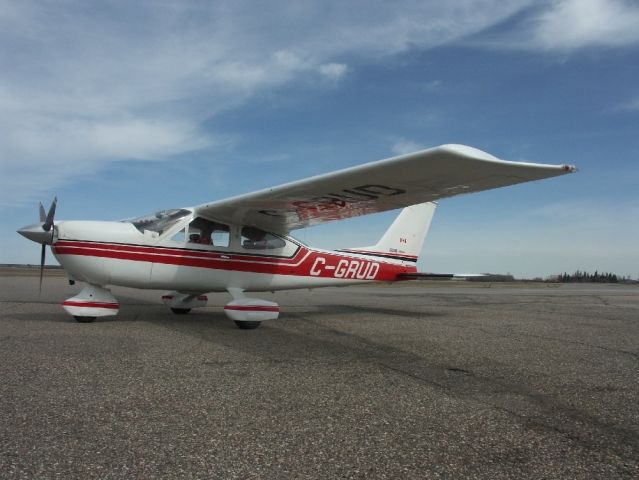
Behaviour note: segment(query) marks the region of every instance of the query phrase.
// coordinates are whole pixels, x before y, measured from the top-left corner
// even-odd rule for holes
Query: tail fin
[[[404,208],[376,245],[368,247],[343,249],[343,251],[410,262],[416,262],[420,253],[434,215],[437,204],[433,202],[429,202],[411,206]]]

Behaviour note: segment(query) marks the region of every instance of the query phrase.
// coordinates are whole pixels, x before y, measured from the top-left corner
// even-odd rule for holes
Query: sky
[[[578,174],[441,200],[419,263],[420,271],[511,273],[518,277],[546,276],[576,269],[639,276],[639,3],[629,0],[590,0],[330,1],[155,1],[0,1],[0,263],[38,263],[40,248],[14,231],[38,220],[38,201],[47,206],[58,196],[57,219],[119,220],[163,209],[195,205],[310,176],[446,143],[470,144],[505,160],[577,165]],[[355,247],[375,243],[397,214],[389,212],[292,232],[312,245],[325,248]]]

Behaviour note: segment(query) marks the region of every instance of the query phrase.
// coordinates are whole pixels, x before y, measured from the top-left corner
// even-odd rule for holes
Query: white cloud
[[[492,35],[478,37],[472,44],[497,49],[517,49],[565,53],[588,47],[622,47],[639,43],[639,6],[636,2],[625,0],[548,0],[540,4],[531,2],[528,12],[503,31]]]
[[[325,79],[333,81],[339,80],[347,71],[347,65],[342,63],[336,63],[332,62],[319,64],[307,55],[305,56],[299,52],[288,50],[280,50],[274,53],[274,58],[278,66],[293,73],[314,72],[318,73]]]
[[[434,90],[438,88],[442,85],[442,81],[440,80],[431,80],[433,81],[424,82],[421,87],[425,90],[430,91]]]
[[[274,53],[274,57],[279,66],[292,71],[296,70],[300,70],[308,68],[308,61],[303,58],[297,53],[290,50],[280,50]]]
[[[535,21],[534,40],[537,45],[546,49],[555,49],[568,50],[591,46],[621,46],[635,43],[639,41],[639,5],[622,0],[564,0],[555,3],[546,11],[540,14]]]
[[[623,111],[639,111],[639,98],[636,97],[631,99],[623,104],[614,109],[618,111],[620,110]]]
[[[403,138],[399,138],[392,144],[391,149],[392,152],[397,155],[402,155],[415,152],[427,148],[426,144],[416,142]]]
[[[340,63],[326,63],[328,64],[323,64],[318,67],[318,72],[322,75],[327,79],[332,80],[337,80],[341,78],[347,71],[347,65]]]

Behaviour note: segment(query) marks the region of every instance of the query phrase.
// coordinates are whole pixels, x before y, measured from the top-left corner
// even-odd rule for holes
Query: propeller
[[[57,203],[57,197],[55,197],[49,209],[48,213],[44,217],[44,209],[41,203],[39,212],[42,223],[42,228],[46,233],[52,230]],[[39,286],[39,295],[41,295],[43,278],[43,274],[46,256],[46,242],[43,242],[41,246],[40,271]],[[53,231],[51,237],[51,243],[53,240]]]
[[[44,266],[46,258],[46,244],[52,244],[55,231],[54,226],[54,220],[57,203],[57,197],[55,197],[47,213],[42,204],[39,204],[39,214],[40,222],[23,228],[18,230],[18,233],[33,241],[41,244],[40,267],[40,279],[39,288],[40,294],[42,289],[43,276]]]
[[[43,223],[42,228],[45,232],[49,232],[52,229],[57,204],[57,197],[54,197],[53,201]],[[40,214],[41,218],[44,211],[41,207]]]
[[[46,256],[46,245],[44,242],[41,247],[40,269],[39,284],[39,296],[41,296],[42,287],[43,279],[43,273]]]

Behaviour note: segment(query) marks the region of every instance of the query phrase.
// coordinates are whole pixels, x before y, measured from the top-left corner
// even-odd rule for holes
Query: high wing
[[[365,164],[210,203],[195,207],[196,214],[230,223],[255,226],[268,231],[285,234],[292,230],[327,222],[396,209],[443,198],[546,178],[574,172],[577,168],[567,165],[549,165],[504,161],[478,149],[461,145],[444,145],[435,148]]]

